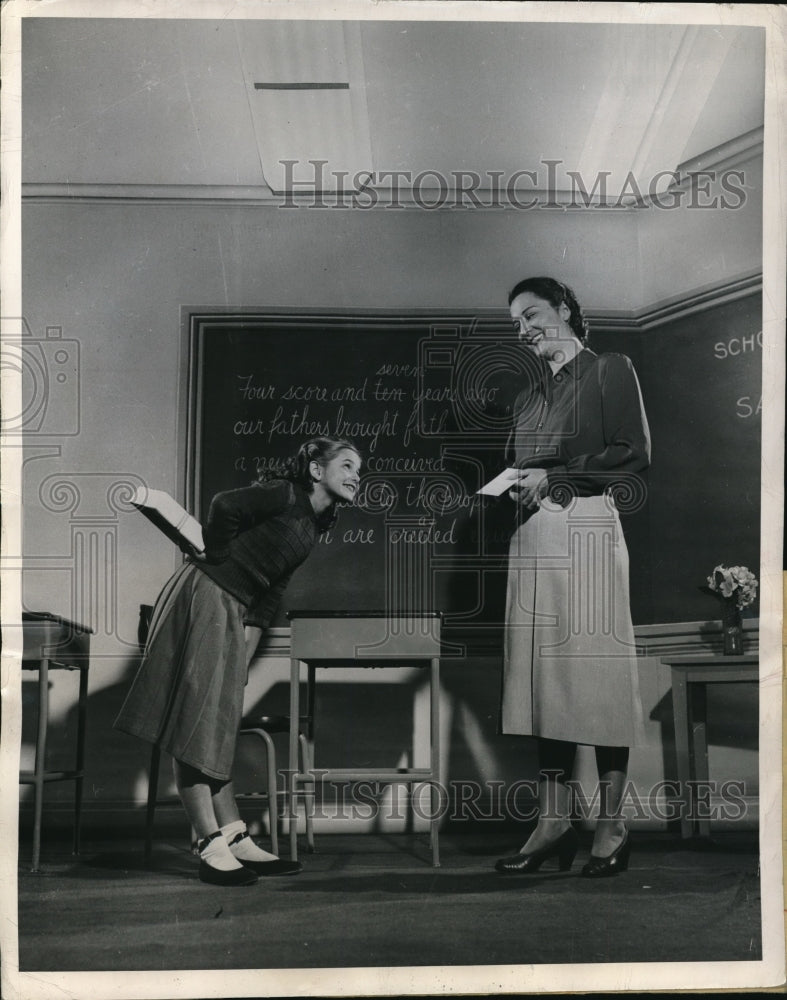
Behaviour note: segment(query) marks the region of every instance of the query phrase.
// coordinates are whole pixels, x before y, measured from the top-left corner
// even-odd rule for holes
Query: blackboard
[[[761,300],[758,293],[641,331],[638,352],[632,353],[646,401],[653,442],[647,509],[648,544],[635,547],[648,567],[640,574],[650,587],[637,586],[638,612],[646,622],[697,621],[719,618],[717,601],[698,590],[717,564],[745,565],[759,577],[760,537],[762,346]],[[745,611],[756,618],[757,603]]]
[[[473,492],[501,467],[516,392],[536,375],[531,357],[516,344],[507,315],[286,313],[195,314],[190,317],[191,385],[190,505],[203,518],[214,493],[251,483],[261,466],[273,473],[304,439],[320,434],[350,437],[365,458],[362,490],[357,506],[342,509],[340,520],[292,580],[276,623],[286,624],[286,609],[444,611],[447,626],[497,633],[503,620],[507,543],[514,521],[510,502],[478,499]],[[651,327],[591,331],[595,351],[617,350],[631,356],[640,379],[654,443],[646,506],[622,517],[631,556],[632,613],[636,624],[717,618],[717,607],[698,589],[717,562],[742,563],[757,571],[759,546],[759,390],[760,382],[759,299],[753,297]]]

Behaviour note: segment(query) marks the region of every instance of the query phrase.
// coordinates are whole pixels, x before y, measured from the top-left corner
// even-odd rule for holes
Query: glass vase
[[[722,624],[723,654],[729,656],[743,655],[743,631],[741,611],[738,607],[735,598],[723,600],[722,609]]]

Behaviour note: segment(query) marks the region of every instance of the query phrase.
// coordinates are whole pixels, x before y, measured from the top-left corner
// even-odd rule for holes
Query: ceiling
[[[23,33],[23,179],[29,191],[37,185],[160,185],[305,192],[316,176],[311,160],[322,160],[320,188],[420,188],[429,190],[475,184],[480,192],[518,176],[521,189],[568,188],[573,182],[591,190],[602,175],[609,192],[669,184],[660,174],[721,147],[763,125],[764,32],[758,28],[676,25],[365,21],[34,19],[25,21]]]

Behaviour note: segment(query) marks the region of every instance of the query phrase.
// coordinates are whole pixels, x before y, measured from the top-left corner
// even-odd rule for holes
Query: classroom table
[[[314,760],[311,754],[309,771],[299,771],[298,744],[301,715],[300,702],[300,678],[302,665],[308,666],[313,684],[314,668],[356,667],[399,668],[405,666],[428,666],[430,671],[430,704],[429,765],[421,768],[320,768],[320,776],[344,780],[417,784],[425,782],[430,784],[431,812],[429,821],[432,865],[439,867],[440,723],[440,683],[441,615],[437,612],[419,613],[290,611],[291,641],[290,714],[288,788],[290,857],[297,861],[297,797],[299,784],[314,787]]]
[[[46,783],[73,780],[75,784],[74,803],[73,854],[79,854],[84,773],[88,680],[91,629],[48,612],[24,612],[22,616],[23,649],[21,666],[23,670],[36,670],[38,675],[38,712],[35,761],[33,771],[20,771],[19,784],[32,784],[34,788],[34,813],[32,859],[32,871],[39,871],[44,786]],[[49,670],[79,671],[79,688],[74,768],[63,770],[47,769],[46,764],[49,711]]]
[[[673,702],[675,745],[681,798],[681,837],[687,840],[697,832],[707,838],[710,834],[710,818],[706,816],[692,816],[691,782],[708,782],[708,764],[706,687],[712,683],[757,683],[759,679],[759,654],[755,652],[736,656],[731,656],[711,652],[689,653],[662,657],[661,662],[671,667]]]

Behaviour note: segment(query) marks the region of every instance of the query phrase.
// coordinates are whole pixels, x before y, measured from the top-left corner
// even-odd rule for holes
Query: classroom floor
[[[362,966],[481,965],[557,963],[744,961],[761,958],[758,852],[756,834],[720,834],[711,845],[683,843],[674,834],[633,833],[630,871],[613,879],[589,880],[578,877],[591,845],[586,834],[572,873],[546,868],[532,876],[504,877],[493,872],[494,860],[519,848],[509,833],[441,835],[441,868],[431,868],[426,837],[404,835],[319,835],[316,854],[303,856],[305,871],[294,878],[263,879],[252,887],[231,890],[200,884],[188,845],[173,839],[157,840],[151,869],[144,866],[140,840],[87,843],[79,860],[71,856],[66,842],[45,845],[41,873],[31,874],[23,842],[18,882],[20,967],[21,971],[318,968]]]

